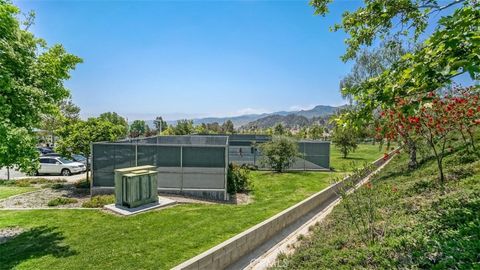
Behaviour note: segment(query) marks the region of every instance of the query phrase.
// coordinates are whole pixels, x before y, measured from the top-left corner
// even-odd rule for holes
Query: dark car
[[[53,150],[49,148],[45,147],[37,147],[37,150],[43,155],[53,153]]]

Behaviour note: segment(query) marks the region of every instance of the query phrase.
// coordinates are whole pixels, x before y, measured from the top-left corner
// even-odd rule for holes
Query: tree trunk
[[[10,180],[10,167],[7,167],[7,180]]]
[[[445,180],[443,171],[442,158],[437,156],[437,163],[439,171],[440,181],[441,187],[443,188]]]
[[[473,140],[475,140],[473,135],[471,131],[469,129],[467,132],[469,135],[472,147],[474,152],[476,152],[475,141]]]
[[[86,179],[88,183],[89,180],[89,159],[87,155],[86,164]]]
[[[408,149],[410,158],[410,160],[408,164],[408,168],[411,170],[416,169],[418,165],[417,158],[417,148],[416,144],[413,140],[409,139],[408,138],[407,145]]]

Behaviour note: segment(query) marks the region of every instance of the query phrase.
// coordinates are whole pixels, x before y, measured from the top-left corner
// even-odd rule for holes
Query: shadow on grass
[[[26,260],[38,258],[49,255],[60,258],[75,255],[75,251],[71,250],[69,246],[63,244],[62,242],[65,238],[62,233],[57,231],[56,228],[43,226],[37,227],[24,232],[2,244],[0,244],[0,269],[13,269],[19,264]]]

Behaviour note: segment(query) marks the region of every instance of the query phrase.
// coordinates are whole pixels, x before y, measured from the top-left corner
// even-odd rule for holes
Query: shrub
[[[78,181],[74,183],[76,184],[74,184],[76,188],[85,189],[89,189],[90,187],[90,181],[89,181],[85,179],[81,180]]]
[[[78,202],[77,201],[77,200],[73,198],[61,197],[48,201],[48,206],[52,207],[55,206],[64,205],[74,203]]]
[[[333,131],[333,134],[331,139],[337,148],[339,148],[343,158],[347,158],[348,154],[355,151],[358,145],[357,142],[358,136],[357,132],[350,128],[337,126]]]
[[[274,136],[271,141],[264,143],[260,145],[260,149],[264,157],[262,163],[270,167],[277,172],[282,172],[293,165],[297,156],[299,156],[298,146],[295,140],[287,137],[281,136]]]
[[[98,195],[100,196],[95,196],[90,199],[90,200],[83,203],[82,206],[82,207],[89,208],[100,208],[106,205],[110,204],[115,203],[115,196],[113,195]]]
[[[40,187],[44,188],[59,189],[63,188],[64,186],[64,185],[60,183],[56,183],[50,184],[50,183],[48,184],[44,184]]]
[[[228,167],[227,182],[227,192],[230,194],[234,194],[238,192],[245,192],[251,189],[251,185],[249,177],[250,177],[250,173],[249,169],[245,166],[240,166],[230,163]]]

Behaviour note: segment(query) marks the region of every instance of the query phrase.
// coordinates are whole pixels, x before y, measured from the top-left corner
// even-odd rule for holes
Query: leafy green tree
[[[396,62],[387,70],[378,75],[350,88],[349,93],[359,106],[358,110],[346,113],[341,119],[343,124],[362,126],[372,119],[373,113],[379,109],[387,109],[395,105],[397,98],[408,96],[420,95],[450,85],[455,77],[464,74],[468,74],[474,83],[480,79],[480,59],[477,52],[480,51],[480,42],[478,42],[478,30],[480,26],[480,2],[472,0],[452,0],[445,4],[429,0],[407,0],[395,1],[373,0],[365,1],[365,5],[353,12],[344,12],[342,24],[336,25],[335,30],[344,29],[349,36],[346,41],[347,45],[347,51],[342,60],[353,59],[362,46],[371,46],[379,39],[384,40],[388,37],[394,36],[399,34],[409,36],[415,42],[424,31],[430,21],[435,21],[432,15],[438,17],[437,26],[431,35],[417,48],[413,52],[405,54],[400,60]],[[329,0],[313,0],[312,4],[318,14],[326,14]],[[448,8],[456,8],[453,14],[449,12],[443,16],[437,16],[439,12]],[[412,103],[409,109],[412,112],[419,109],[420,102]]]
[[[334,144],[339,148],[341,153],[342,153],[343,158],[347,158],[348,154],[351,152],[355,151],[358,145],[357,142],[357,136],[356,132],[357,131],[352,128],[341,126],[336,126],[333,131],[333,134],[331,139]]]
[[[56,136],[62,136],[66,135],[62,133],[62,127],[71,124],[81,119],[79,115],[80,111],[80,108],[74,104],[70,98],[60,101],[58,109],[55,107],[55,111],[50,114],[46,114],[42,116],[42,120],[40,126],[40,128],[48,132],[51,137],[52,144],[55,144],[55,140]]]
[[[145,135],[147,131],[148,127],[144,120],[134,120],[134,121],[130,126],[130,137],[135,138],[141,136],[145,136]]]
[[[100,113],[99,119],[107,121],[113,124],[113,125],[117,125],[122,127],[122,133],[121,137],[126,137],[128,133],[128,129],[129,129],[128,123],[126,119],[115,112],[106,112],[101,114]]]
[[[167,129],[168,125],[166,121],[165,122],[161,116],[157,116],[154,122],[155,126],[155,130],[160,134],[163,130]]]
[[[282,172],[292,166],[299,155],[298,145],[296,141],[290,138],[283,136],[274,136],[271,141],[259,145],[260,150],[264,157],[262,162],[277,172]]]
[[[69,156],[80,153],[87,157],[87,169],[89,168],[88,160],[91,154],[91,143],[102,141],[115,141],[119,139],[123,136],[123,126],[118,124],[114,124],[102,118],[90,118],[86,121],[78,121],[65,127],[65,128],[70,130],[65,133],[69,136],[62,137],[58,142],[56,150],[64,156]],[[87,181],[90,178],[87,170]]]
[[[194,125],[193,127],[193,122],[192,120],[188,120],[184,119],[186,120],[181,120],[177,121],[177,125],[173,128],[174,130],[175,135],[186,135],[193,134],[195,130]]]
[[[399,0],[395,1],[375,0],[364,0],[364,5],[352,12],[348,11],[343,13],[341,23],[334,25],[333,31],[344,30],[348,36],[345,42],[347,46],[346,54],[341,58],[345,61],[355,58],[359,50],[364,46],[370,46],[375,43],[378,39],[384,40],[393,37],[399,37],[401,36],[409,38],[413,41],[417,41],[421,35],[427,28],[429,22],[434,22],[440,12],[447,9],[460,6],[464,6],[473,7],[479,4],[477,0],[450,0],[446,1],[430,0]],[[316,14],[324,16],[328,13],[328,5],[334,0],[312,0],[310,3],[315,9]]]
[[[281,136],[286,135],[287,132],[286,131],[285,127],[280,123],[279,123],[275,125],[273,129],[273,134],[276,135]]]
[[[231,120],[227,120],[222,126],[222,131],[227,134],[231,134],[235,133],[235,130],[233,122]]]
[[[318,125],[314,125],[311,127],[310,128],[308,133],[310,138],[314,140],[317,140],[322,138],[324,132],[324,128],[322,126]]]
[[[20,10],[9,1],[0,0],[0,133],[0,167],[17,167],[23,171],[30,171],[38,166],[36,159],[38,155],[35,150],[36,142],[33,132],[33,127],[39,127],[43,116],[55,113],[58,109],[59,102],[69,96],[69,92],[62,83],[70,77],[70,72],[77,64],[83,61],[79,58],[66,52],[62,45],[47,46],[45,41],[34,36],[28,29],[33,22],[35,16],[31,14],[23,21],[19,21],[18,17]]]
[[[354,60],[354,64],[349,74],[346,75],[340,82],[340,91],[343,97],[348,100],[351,105],[354,101],[352,95],[355,95],[350,90],[361,84],[367,80],[376,77],[380,75],[400,59],[407,51],[400,40],[395,38],[395,39],[385,41],[379,46],[381,47],[371,50],[364,48],[358,53]]]

